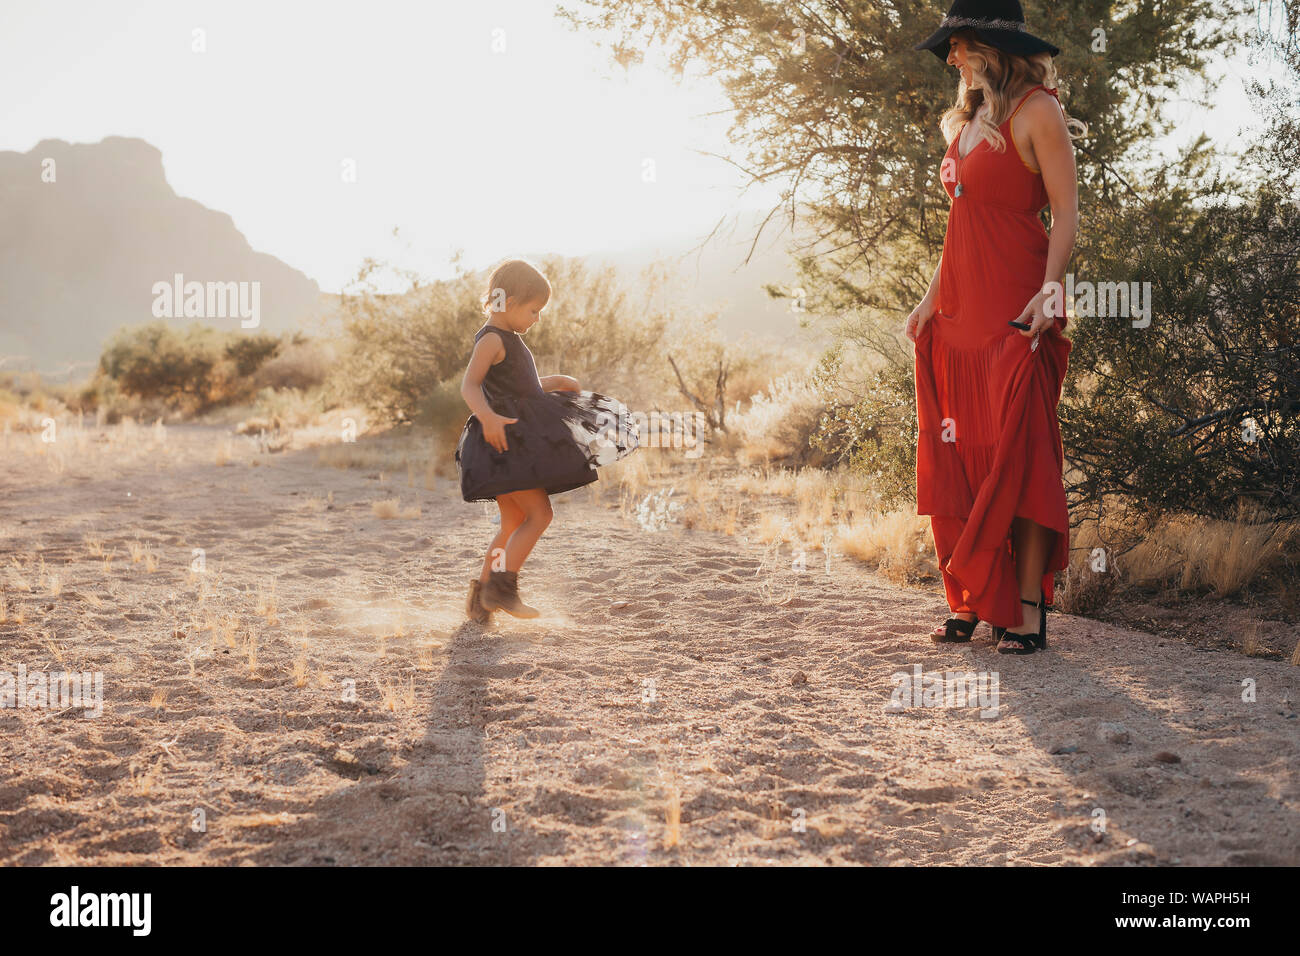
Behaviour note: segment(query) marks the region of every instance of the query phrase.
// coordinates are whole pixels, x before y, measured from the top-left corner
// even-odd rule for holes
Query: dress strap
[[[1022,96],[1015,108],[1008,118],[1008,121],[1014,117],[1029,98],[1038,90],[1042,90],[1059,99],[1057,90],[1048,88],[1042,84],[1038,84],[1033,87]]]

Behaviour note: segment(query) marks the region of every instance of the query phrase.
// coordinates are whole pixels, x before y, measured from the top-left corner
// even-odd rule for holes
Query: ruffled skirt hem
[[[1015,517],[1026,517],[1056,532],[1041,585],[1049,605],[1053,600],[1054,573],[1068,566],[1069,518],[1062,479],[1063,455],[1057,411],[1071,343],[1055,330],[1040,334],[1036,349],[1031,340],[1012,331],[979,349],[954,349],[947,344],[931,320],[916,342],[916,379],[918,422],[917,467],[917,514],[930,515],[936,550],[950,609],[973,612],[995,626],[1016,627],[1024,623],[1010,535]]]
[[[519,420],[505,426],[507,451],[499,452],[486,443],[477,417],[471,416],[464,425],[457,445],[456,458],[463,500],[470,501],[490,500],[507,493],[538,488],[553,496],[597,481],[597,468],[628,456],[640,445],[637,427],[622,402],[599,393],[587,392],[554,392],[503,398],[493,406],[500,415]]]

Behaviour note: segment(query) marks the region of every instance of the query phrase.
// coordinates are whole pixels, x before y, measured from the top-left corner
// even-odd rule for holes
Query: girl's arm
[[[544,392],[545,391],[580,391],[580,386],[577,380],[570,376],[556,374],[538,378]]]
[[[492,364],[504,358],[505,350],[498,336],[489,334],[480,339],[473,352],[462,383],[461,394],[473,414],[480,421],[486,442],[498,451],[503,452],[508,450],[504,429],[505,424],[515,423],[517,419],[504,417],[494,412],[488,403],[482,389],[482,382]]]
[[[1073,148],[1060,106],[1054,98],[1045,95],[1040,97],[1031,97],[1020,113],[1029,122],[1028,131],[1033,154],[1039,166],[1050,204],[1052,219],[1043,285],[1061,282],[1075,242],[1079,222],[1076,166]],[[1030,328],[1019,333],[1031,337],[1046,328],[1056,328],[1056,317],[1045,315],[1045,303],[1054,297],[1053,290],[1041,289],[1027,305],[1017,321],[1030,322]],[[1056,292],[1058,309],[1053,311],[1063,312],[1062,296]]]

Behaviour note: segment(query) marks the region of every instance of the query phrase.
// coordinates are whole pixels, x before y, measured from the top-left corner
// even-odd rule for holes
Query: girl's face
[[[955,35],[949,37],[950,48],[947,60],[948,64],[956,66],[967,87],[970,88],[978,85],[972,71],[967,63],[967,51],[968,47],[967,40],[963,37]]]
[[[540,314],[546,303],[537,301],[521,303],[510,297],[502,316],[503,320],[512,330],[521,334],[524,333],[540,320]]]

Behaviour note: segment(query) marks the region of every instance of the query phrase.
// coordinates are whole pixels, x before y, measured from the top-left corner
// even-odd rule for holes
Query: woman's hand
[[[1047,304],[1052,297],[1052,292],[1048,290],[1040,290],[1029,302],[1015,321],[1029,325],[1029,329],[1016,329],[1021,336],[1032,337],[1049,328],[1055,329],[1056,325],[1055,318],[1047,314]]]
[[[570,376],[557,374],[544,377],[540,380],[544,391],[580,391],[580,386],[578,381],[574,378]]]
[[[479,416],[485,441],[496,450],[503,453],[507,451],[508,447],[504,429],[505,425],[518,422],[517,418],[508,418],[493,412],[486,416]]]
[[[927,296],[912,312],[906,321],[905,328],[905,335],[915,343],[924,327],[933,316],[936,310],[935,303]]]

